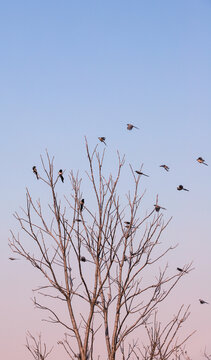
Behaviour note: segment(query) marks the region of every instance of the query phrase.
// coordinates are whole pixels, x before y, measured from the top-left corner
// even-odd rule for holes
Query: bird
[[[36,175],[37,179],[39,179],[39,177],[36,166],[33,166],[32,169],[34,174]]]
[[[97,138],[107,146],[107,144],[105,142],[106,138],[104,137],[99,137]]]
[[[124,226],[128,225],[132,224],[130,223],[132,222],[126,221],[123,222],[127,225]]]
[[[83,256],[82,255],[80,259],[82,262],[86,262],[86,258]]]
[[[134,128],[139,129],[139,128],[131,124],[127,124],[127,130],[132,130]]]
[[[199,299],[200,304],[209,304],[209,303],[201,299]]]
[[[148,175],[143,173],[143,172],[137,170],[135,171],[138,175],[142,175],[148,177],[150,176]]]
[[[164,164],[162,165],[159,166],[163,168],[168,172],[169,171],[169,167],[167,165]]]
[[[81,199],[80,204],[80,211],[82,211],[84,206],[84,199]]]
[[[208,166],[207,162],[206,164],[205,161],[202,157],[198,157],[197,161],[200,163],[205,165]]]
[[[177,188],[178,191],[184,190],[185,191],[190,191],[182,186],[184,185],[179,185]]]
[[[16,260],[20,260],[18,259],[13,257],[9,257],[9,260],[13,261]]]
[[[63,171],[61,168],[58,173],[60,178],[62,179],[60,180],[64,183]]]
[[[187,271],[186,271],[181,268],[177,267],[177,269],[179,272],[183,272],[187,273]]]
[[[155,207],[155,211],[158,212],[160,211],[160,209],[166,210],[166,208],[162,207],[157,204],[155,204],[154,207]]]

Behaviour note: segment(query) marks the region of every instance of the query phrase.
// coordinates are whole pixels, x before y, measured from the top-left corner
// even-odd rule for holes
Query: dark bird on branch
[[[33,165],[32,169],[34,174],[36,175],[37,179],[39,179],[39,176],[35,165],[34,167]]]
[[[163,168],[168,172],[169,171],[169,167],[167,165],[164,164],[162,165],[159,166]]]
[[[206,164],[205,161],[202,157],[198,157],[197,161],[200,163],[205,165],[208,166],[207,162]]]
[[[80,211],[82,211],[84,206],[84,199],[81,199],[80,204]]]
[[[162,207],[157,204],[155,204],[154,207],[155,207],[155,211],[158,212],[160,211],[160,209],[166,210],[166,208]]]
[[[63,171],[61,168],[58,173],[60,178],[62,182],[63,184],[64,182]]]
[[[148,177],[150,176],[140,171],[136,171],[138,170],[134,171],[139,175],[142,175]]]
[[[87,261],[85,257],[83,256],[82,255],[80,259],[82,262],[86,262]]]
[[[201,299],[199,299],[200,304],[209,304],[209,303]]]
[[[177,269],[179,272],[183,272],[187,273],[187,271],[186,271],[181,268],[177,267]]]
[[[132,130],[134,128],[139,129],[139,128],[131,124],[127,124],[127,130]]]
[[[105,142],[106,138],[104,137],[99,137],[97,138],[107,146],[107,144]]]
[[[179,185],[177,188],[178,191],[184,190],[185,191],[190,191],[182,186],[184,185]]]

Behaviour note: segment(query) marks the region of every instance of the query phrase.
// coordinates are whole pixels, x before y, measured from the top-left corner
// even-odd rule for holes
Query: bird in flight
[[[34,174],[36,175],[37,179],[39,179],[39,176],[35,165],[34,167],[33,165],[32,169]]]
[[[84,199],[81,199],[80,204],[80,211],[82,211],[84,206]]]
[[[199,299],[200,304],[209,304],[209,303],[201,299]]]
[[[138,175],[142,175],[148,177],[150,176],[148,175],[143,173],[143,172],[137,170],[135,171]]]
[[[169,171],[169,167],[167,165],[164,164],[162,165],[159,166],[163,168],[168,172]]]
[[[166,210],[166,208],[162,207],[157,204],[155,204],[154,207],[155,207],[155,211],[158,212],[160,211],[160,209]]]
[[[177,188],[177,190],[182,191],[180,190],[188,191],[190,191],[182,186],[184,185],[179,185]]]
[[[58,173],[60,178],[62,179],[60,180],[64,183],[63,171],[61,168]]]
[[[127,130],[132,130],[134,128],[139,129],[139,128],[131,124],[127,124]]]
[[[202,157],[198,157],[197,161],[200,163],[205,165],[208,166],[207,162],[206,164],[205,161]]]
[[[106,138],[104,137],[99,137],[97,138],[107,146],[107,144],[105,142]]]

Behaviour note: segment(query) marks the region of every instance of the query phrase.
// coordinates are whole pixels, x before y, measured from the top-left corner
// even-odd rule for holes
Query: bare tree
[[[171,220],[165,222],[161,211],[155,211],[154,204],[151,211],[142,218],[139,216],[143,194],[139,195],[140,174],[138,177],[130,165],[130,171],[134,186],[123,199],[117,192],[124,160],[118,153],[118,165],[116,175],[105,176],[103,171],[104,155],[97,152],[97,146],[91,153],[86,141],[86,149],[89,167],[86,192],[93,195],[91,205],[87,204],[85,196],[82,192],[83,185],[78,173],[70,172],[71,195],[60,198],[57,192],[58,179],[64,174],[61,170],[54,176],[54,158],[51,159],[47,152],[47,166],[41,156],[43,175],[38,170],[38,180],[41,186],[46,185],[51,199],[48,205],[43,206],[40,200],[34,201],[28,189],[26,189],[26,207],[21,214],[15,213],[15,217],[26,235],[27,241],[11,231],[10,247],[14,253],[24,258],[42,274],[46,283],[36,289],[37,295],[33,298],[36,307],[47,312],[49,316],[46,320],[52,323],[61,325],[64,329],[64,339],[59,341],[71,359],[77,358],[83,360],[101,358],[96,349],[96,342],[103,339],[108,359],[168,359],[188,337],[179,341],[174,341],[181,326],[188,316],[188,309],[181,308],[171,322],[162,329],[157,320],[157,312],[160,303],[164,302],[176,285],[191,269],[191,264],[186,265],[183,271],[168,275],[168,265],[161,270],[157,266],[174,246],[161,247],[161,235]],[[136,330],[148,336],[149,346],[145,345],[141,348],[137,341],[129,340]],[[67,316],[59,311],[60,305],[66,310]],[[54,300],[54,306],[50,305],[50,300]],[[43,297],[41,303],[36,297]]]
[[[47,347],[45,343],[42,343],[41,334],[38,336],[38,340],[29,332],[27,333],[26,342],[26,347],[29,351],[34,359],[37,360],[45,360],[51,352],[52,350],[51,348],[48,352],[47,349]]]

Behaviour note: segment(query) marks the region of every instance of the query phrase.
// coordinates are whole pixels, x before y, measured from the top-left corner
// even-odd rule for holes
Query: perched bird
[[[166,208],[162,207],[157,204],[155,204],[154,207],[155,207],[155,211],[158,212],[160,211],[160,209],[166,210]]]
[[[86,258],[83,256],[82,255],[80,259],[82,262],[86,262]]]
[[[134,128],[139,129],[139,128],[131,124],[127,124],[127,130],[132,130]]]
[[[177,266],[177,270],[180,272],[184,272],[186,273],[188,272],[184,270],[178,267]]]
[[[190,191],[182,186],[184,185],[179,185],[177,188],[177,190],[182,191],[180,190],[188,191]]]
[[[148,177],[150,176],[148,175],[143,173],[143,172],[135,170],[137,171],[135,171],[138,175],[142,175]]]
[[[209,303],[201,299],[199,299],[200,304],[209,304]]]
[[[107,138],[104,137],[99,137],[97,138],[107,146],[106,142],[105,144],[105,139]]]
[[[168,172],[169,171],[169,167],[167,165],[164,164],[162,165],[159,166],[163,168]]]
[[[200,163],[205,165],[208,166],[207,162],[206,164],[205,161],[202,157],[198,157],[197,161]]]
[[[35,165],[34,167],[33,165],[32,169],[34,174],[36,175],[37,179],[39,179],[39,176]]]
[[[80,211],[82,211],[84,206],[84,199],[81,199],[80,204]]]
[[[58,173],[60,178],[62,179],[60,180],[64,183],[63,171],[61,168]]]
[[[81,222],[82,220],[78,218],[74,220],[77,222]]]
[[[132,224],[130,223],[132,222],[126,221],[123,222],[127,225],[124,226],[128,225]]]

